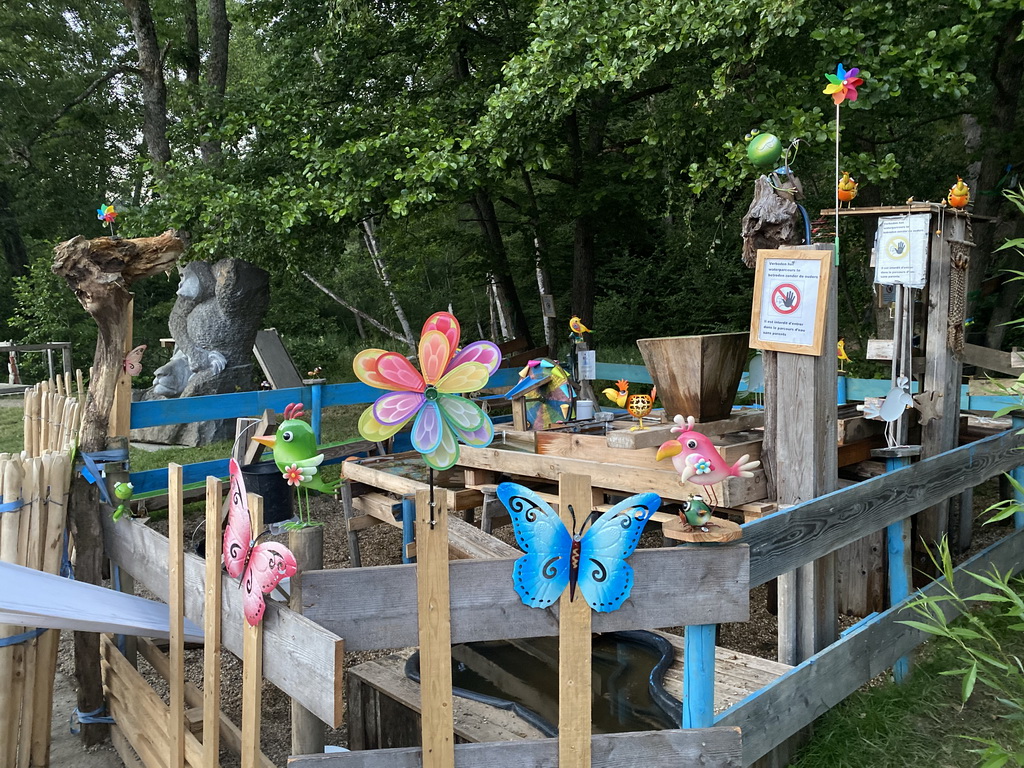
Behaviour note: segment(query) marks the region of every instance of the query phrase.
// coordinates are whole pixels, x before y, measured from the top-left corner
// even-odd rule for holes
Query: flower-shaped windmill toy
[[[97,219],[108,224],[111,232],[111,237],[114,237],[114,222],[118,215],[118,214],[113,205],[101,205],[97,210]]]
[[[857,87],[863,84],[864,80],[859,75],[859,69],[855,67],[847,71],[841,62],[839,63],[835,74],[825,74],[829,83],[825,88],[823,93],[831,95],[834,102],[838,107],[844,100],[856,101],[858,97]]]
[[[493,342],[475,341],[459,351],[460,327],[455,317],[447,312],[436,312],[425,321],[418,349],[419,371],[401,354],[379,349],[368,349],[357,354],[353,361],[354,372],[361,381],[371,386],[392,391],[382,395],[362,413],[358,423],[359,432],[365,439],[377,442],[388,439],[412,421],[412,445],[432,469],[445,470],[456,464],[459,454],[458,442],[480,447],[488,445],[493,438],[493,424],[481,408],[461,395],[484,388],[501,361],[501,352]]]

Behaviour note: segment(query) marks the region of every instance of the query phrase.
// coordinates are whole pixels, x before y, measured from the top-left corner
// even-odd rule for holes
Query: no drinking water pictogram
[[[799,290],[794,284],[784,283],[775,287],[771,295],[771,304],[773,309],[780,314],[791,314],[798,308],[801,302],[801,298]]]

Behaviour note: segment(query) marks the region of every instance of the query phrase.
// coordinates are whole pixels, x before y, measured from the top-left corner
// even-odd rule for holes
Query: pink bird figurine
[[[712,486],[730,477],[753,477],[752,471],[760,466],[760,461],[748,461],[749,456],[745,454],[732,466],[727,463],[708,437],[694,430],[695,421],[692,416],[684,420],[680,414],[673,419],[677,425],[671,429],[671,433],[680,433],[678,438],[667,441],[661,445],[656,456],[657,461],[671,456],[673,465],[680,474],[681,483],[690,482],[708,487],[712,495],[716,495]],[[717,506],[717,498],[713,503]]]

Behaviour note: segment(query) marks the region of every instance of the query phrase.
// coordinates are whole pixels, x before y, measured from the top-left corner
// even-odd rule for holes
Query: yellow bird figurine
[[[837,357],[839,361],[839,366],[838,371],[841,373],[845,373],[845,362],[849,362],[850,360],[845,350],[845,342],[844,338],[840,338],[837,343]]]
[[[957,182],[949,191],[947,198],[950,205],[955,208],[961,209],[967,206],[970,200],[970,189],[964,182],[962,178],[958,176]]]
[[[849,173],[844,171],[841,179],[838,184],[837,195],[840,205],[845,201],[848,206],[857,195],[859,185],[857,181],[850,178]]]
[[[569,327],[573,338],[576,342],[582,342],[582,334],[593,332],[589,328],[584,325],[579,316],[573,315],[569,323]]]

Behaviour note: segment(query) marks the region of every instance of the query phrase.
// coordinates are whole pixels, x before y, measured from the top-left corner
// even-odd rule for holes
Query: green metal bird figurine
[[[712,508],[707,504],[702,496],[698,495],[690,495],[689,500],[684,502],[681,506],[680,511],[680,518],[694,530],[698,529],[704,532],[708,532],[708,527],[719,527],[717,524],[709,522],[712,518]]]
[[[318,469],[324,458],[323,454],[318,453],[316,440],[311,425],[300,419],[303,415],[302,404],[290,403],[284,410],[285,421],[281,423],[273,437],[254,437],[253,440],[273,449],[275,462],[288,484],[295,487],[299,506],[299,522],[284,527],[301,528],[317,524],[312,521],[308,495],[309,489],[334,495],[338,485],[324,482],[318,475]]]
[[[112,514],[112,518],[116,523],[127,511],[130,515],[130,509],[129,504],[133,496],[134,488],[132,482],[116,482],[113,489],[114,495],[120,502]]]

